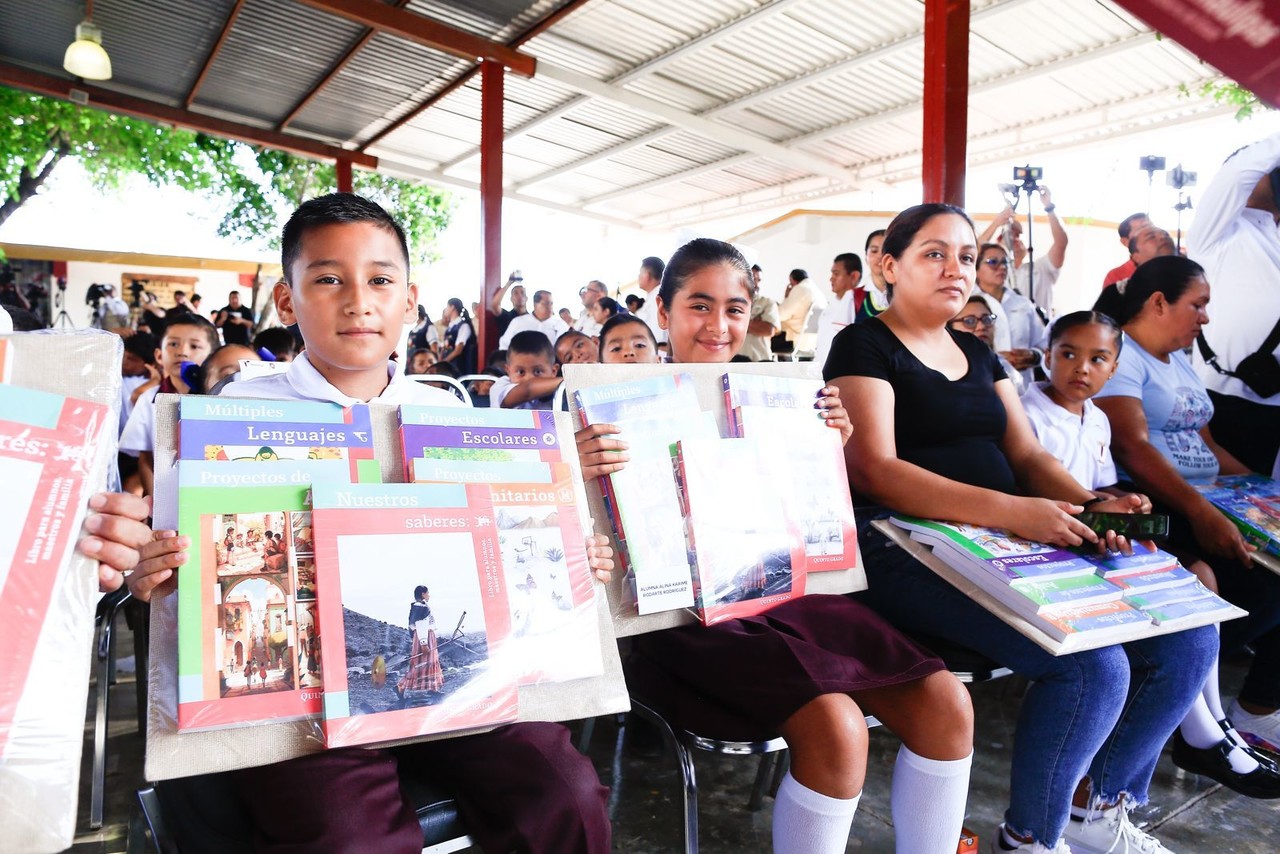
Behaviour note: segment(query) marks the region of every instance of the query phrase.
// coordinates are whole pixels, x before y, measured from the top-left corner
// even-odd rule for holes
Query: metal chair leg
[[[778,759],[778,752],[762,754],[748,804],[748,811],[757,812],[761,810],[766,787],[771,783]]]
[[[97,681],[94,732],[94,746],[89,825],[92,830],[100,829],[104,822],[104,797],[108,700],[110,687],[111,662],[114,655],[114,624],[116,613],[116,607],[109,607],[103,617],[96,648]]]

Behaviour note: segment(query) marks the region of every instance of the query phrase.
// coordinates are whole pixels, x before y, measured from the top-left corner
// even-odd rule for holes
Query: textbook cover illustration
[[[1280,482],[1258,474],[1220,477],[1210,482],[1193,484],[1200,493],[1234,523],[1247,541],[1258,549],[1254,556],[1255,560],[1275,572],[1280,572]]]
[[[1158,548],[1139,541],[1131,541],[1132,554],[1111,553],[1101,554],[1087,550],[1088,546],[1080,547],[1079,552],[1084,558],[1097,567],[1098,574],[1109,580],[1114,580],[1128,576],[1168,570],[1179,566],[1178,558]]]
[[[575,396],[584,424],[612,423],[620,428],[619,438],[628,443],[630,461],[622,470],[609,475],[602,481],[612,525],[617,536],[638,611],[641,615],[694,606],[692,570],[683,538],[671,535],[683,526],[670,457],[670,446],[683,438],[720,437],[711,414],[700,411],[690,374],[675,374],[580,389]]]
[[[567,463],[481,462],[469,460],[418,460],[433,465],[416,467],[418,482],[487,483],[491,490],[511,617],[512,639],[507,656],[517,662],[521,685],[547,681],[563,681],[601,674],[603,668],[595,610],[595,595],[570,470]]]
[[[771,489],[775,486],[784,497],[785,512],[799,525],[804,541],[804,559],[807,572],[850,569],[857,565],[856,527],[840,432],[827,426],[814,405],[822,381],[746,374],[726,374],[724,380],[730,427],[734,435],[758,440],[761,453],[755,468],[764,468]]]
[[[373,438],[368,407],[362,404],[348,407],[322,402],[243,399],[191,395],[181,397],[179,412],[178,459],[185,460],[274,462],[280,460],[345,461],[351,482],[378,482],[379,468],[373,458]]]
[[[319,621],[326,638],[323,725],[329,747],[368,744],[513,721],[518,710],[517,672],[499,664],[513,629],[493,503],[488,486],[444,484],[345,485],[315,484],[312,494],[319,590]]]
[[[181,731],[246,725],[261,721],[318,716],[322,680],[320,632],[314,607],[318,593],[313,529],[307,499],[316,471],[305,462],[284,460],[268,466],[255,462],[181,461],[178,466],[179,531],[192,539],[188,562],[178,570],[178,726]]]
[[[3,756],[22,691],[34,662],[33,657],[55,590],[69,560],[87,507],[86,485],[107,426],[109,411],[106,406],[46,392],[0,384],[0,481],[5,485],[0,494],[0,627],[0,662],[0,762]]]
[[[400,410],[400,430],[406,481],[429,481],[441,478],[415,475],[420,460],[468,460],[480,462],[499,462],[552,463],[561,461],[561,450],[551,412],[495,408],[487,409],[401,405]]]
[[[687,438],[676,442],[671,451],[685,539],[693,572],[696,612],[705,625],[761,613],[804,593],[805,575],[803,536],[785,512],[780,494],[760,487],[757,466],[763,449],[752,439]]]

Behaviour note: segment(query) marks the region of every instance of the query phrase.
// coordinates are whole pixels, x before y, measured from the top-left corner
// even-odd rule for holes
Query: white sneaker
[[[1123,799],[1118,805],[1106,810],[1090,809],[1084,821],[1070,820],[1064,834],[1074,854],[1173,854],[1160,841],[1131,823],[1128,815],[1135,805]]]
[[[1238,700],[1234,700],[1228,715],[1236,730],[1249,745],[1274,753],[1280,753],[1280,711],[1267,715],[1254,715],[1244,710],[1239,704]]]
[[[1072,850],[1063,839],[1059,839],[1056,845],[1051,849],[1038,842],[1025,842],[1012,849],[1005,848],[1001,841],[1005,836],[1005,826],[1002,822],[996,829],[992,837],[990,848],[991,854],[1010,854],[1010,852],[1021,852],[1025,854],[1072,854]]]

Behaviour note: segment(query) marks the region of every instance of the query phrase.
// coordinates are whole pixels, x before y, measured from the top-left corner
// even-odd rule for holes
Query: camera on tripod
[[[1014,182],[1020,184],[1022,190],[1028,194],[1038,189],[1038,181],[1042,179],[1043,175],[1043,167],[1025,165],[1027,166],[1013,166],[1013,178]]]
[[[93,283],[89,287],[86,293],[85,304],[90,305],[97,311],[102,300],[108,297],[107,286],[99,283]]]

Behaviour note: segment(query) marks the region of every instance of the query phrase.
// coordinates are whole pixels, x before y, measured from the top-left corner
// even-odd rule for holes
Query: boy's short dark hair
[[[124,350],[138,358],[146,364],[151,365],[155,363],[155,351],[159,343],[151,333],[145,330],[139,330],[124,340]]]
[[[208,339],[211,352],[218,349],[221,345],[217,329],[209,320],[199,315],[189,313],[180,315],[171,322],[166,324],[162,342],[172,328],[180,326],[191,326],[199,328],[204,332]]]
[[[252,342],[252,347],[255,351],[265,348],[278,358],[287,355],[297,355],[296,342],[293,335],[288,329],[278,326],[272,326],[264,329],[257,333]]]
[[[291,266],[300,254],[302,239],[309,230],[327,225],[345,223],[369,223],[392,232],[400,245],[404,258],[406,275],[410,267],[408,246],[404,230],[388,212],[374,201],[352,193],[332,193],[303,202],[293,213],[283,228],[281,240],[282,262],[285,280],[291,284]]]
[[[546,334],[536,330],[526,330],[516,334],[509,343],[507,350],[508,354],[535,355],[544,357],[550,362],[554,364],[556,360],[555,348]]]
[[[660,258],[656,256],[649,256],[641,260],[641,267],[647,270],[652,277],[657,280],[661,280],[665,270],[665,262]]]
[[[859,273],[860,275],[863,271],[861,259],[856,253],[841,253],[835,257],[834,262],[841,264],[845,270],[846,274]]]

